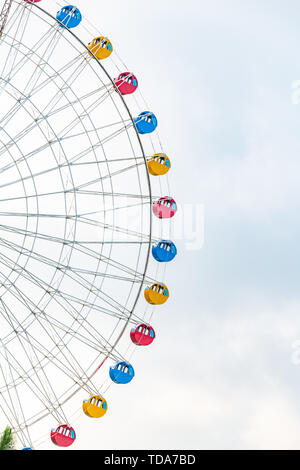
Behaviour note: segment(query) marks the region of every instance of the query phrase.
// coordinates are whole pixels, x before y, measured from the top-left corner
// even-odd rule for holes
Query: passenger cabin
[[[162,153],[158,153],[151,157],[147,162],[148,169],[150,174],[154,176],[161,176],[167,174],[171,167],[171,164],[170,160],[167,155]]]
[[[109,373],[111,380],[118,384],[128,384],[133,378],[135,374],[134,370],[132,365],[123,361],[115,364],[114,366],[110,367],[110,369]]]
[[[68,447],[72,445],[76,439],[76,434],[73,428],[65,424],[66,425],[61,425],[57,428],[51,430],[51,434],[50,436],[53,443],[58,446],[63,447]]]
[[[139,325],[132,329],[130,333],[130,336],[133,343],[138,346],[147,346],[151,344],[154,340],[156,335],[154,330],[152,327],[145,324],[139,324]]]
[[[145,290],[144,295],[146,300],[149,304],[156,305],[161,305],[165,303],[168,300],[169,296],[169,290],[164,284],[156,283],[151,286],[152,287],[147,287]]]
[[[158,123],[156,116],[151,112],[147,111],[141,113],[138,117],[134,119],[135,124],[139,134],[149,134],[153,132],[154,132],[157,127]]]
[[[92,42],[88,44],[88,48],[94,55],[97,59],[101,60],[105,59],[109,57],[113,51],[113,47],[111,43],[108,38],[101,36],[97,37]]]
[[[153,212],[155,216],[161,219],[173,218],[177,211],[177,205],[174,199],[170,197],[163,197],[153,204]]]
[[[84,413],[89,417],[94,418],[98,418],[102,417],[106,414],[107,410],[107,404],[106,400],[98,395],[93,395],[95,396],[91,396],[88,400],[83,401],[83,405],[82,405]]]
[[[177,249],[174,243],[170,241],[164,240],[159,241],[156,245],[152,247],[152,254],[155,260],[159,262],[171,262],[176,257],[177,253]]]
[[[69,5],[64,7],[58,12],[57,13],[56,17],[58,21],[63,24],[60,24],[61,27],[66,27],[70,29],[78,26],[82,20],[82,16],[79,10],[79,9],[72,5]]]
[[[117,79],[114,80],[115,87],[117,88],[122,95],[128,95],[133,93],[137,90],[138,86],[138,81],[135,75],[129,72],[124,72],[119,75]]]

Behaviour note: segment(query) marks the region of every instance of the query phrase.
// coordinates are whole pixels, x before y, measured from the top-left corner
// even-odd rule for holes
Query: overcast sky
[[[300,448],[300,367],[292,357],[293,345],[300,337],[299,251],[300,161],[300,106],[292,103],[292,83],[300,78],[300,5],[298,1],[260,0],[187,0],[120,1],[77,0],[77,4],[90,20],[109,36],[123,59],[139,77],[143,94],[159,117],[160,133],[165,149],[172,159],[171,188],[180,204],[203,204],[205,209],[205,243],[201,250],[189,250],[183,240],[177,242],[180,254],[168,272],[168,284],[174,294],[156,321],[160,336],[150,351],[138,351],[134,358],[137,377],[129,389],[112,388],[109,397],[110,413],[99,423],[80,418],[80,438],[75,448],[219,449],[262,448]]]

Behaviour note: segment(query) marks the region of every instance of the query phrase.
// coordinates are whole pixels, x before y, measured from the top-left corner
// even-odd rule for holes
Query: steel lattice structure
[[[147,163],[153,154],[155,141],[142,141],[127,101],[114,85],[114,62],[105,66],[91,54],[85,42],[67,28],[62,28],[56,18],[38,5],[21,0],[6,0],[1,13],[0,40],[0,258],[0,402],[1,424],[9,423],[23,445],[38,446],[42,422],[69,424],[74,403],[92,395],[105,393],[110,386],[100,373],[110,361],[127,361],[132,353],[124,334],[129,326],[151,322],[154,309],[145,306],[141,294],[145,288],[164,276],[164,268],[156,264],[150,275],[149,265],[152,243],[169,237],[169,224],[154,238],[152,211],[153,195]]]

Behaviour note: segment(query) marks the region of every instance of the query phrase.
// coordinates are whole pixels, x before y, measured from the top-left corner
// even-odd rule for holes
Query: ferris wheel
[[[153,314],[172,294],[165,282],[165,268],[178,254],[172,238],[172,221],[178,206],[170,193],[167,176],[172,163],[163,150],[157,130],[159,122],[156,114],[148,109],[139,91],[142,78],[129,71],[114,50],[113,39],[100,32],[95,34],[83,11],[72,5],[64,5],[54,1],[30,0],[5,0],[0,17],[0,425],[10,425],[24,449],[40,448],[46,438],[61,447],[69,447],[76,439],[76,422],[72,421],[78,409],[89,419],[103,418],[109,409],[108,391],[111,386],[131,384],[137,374],[132,359],[135,348],[150,346],[158,333],[153,326]]]

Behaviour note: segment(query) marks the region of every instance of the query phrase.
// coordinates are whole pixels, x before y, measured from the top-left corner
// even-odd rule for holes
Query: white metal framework
[[[110,359],[114,361],[127,359],[121,345],[127,326],[151,319],[152,311],[139,307],[140,295],[145,286],[155,282],[158,271],[151,277],[147,273],[152,237],[152,194],[147,164],[147,157],[131,113],[125,99],[115,90],[110,72],[89,53],[85,43],[68,30],[60,26],[53,16],[36,5],[21,1],[5,1],[0,20],[0,275],[0,411],[3,424],[10,423],[24,446],[38,443],[40,433],[39,422],[43,419],[50,423],[69,423],[70,403],[107,390],[107,382],[98,383],[96,372]]]

